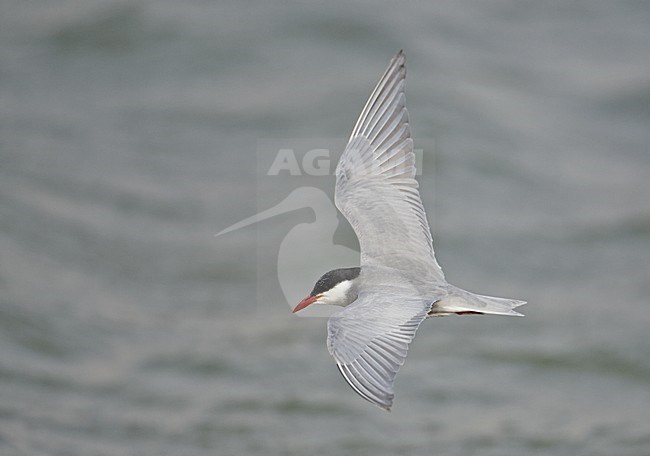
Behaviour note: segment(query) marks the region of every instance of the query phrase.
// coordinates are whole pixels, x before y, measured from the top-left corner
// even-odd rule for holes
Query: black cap
[[[347,280],[352,280],[358,277],[360,273],[360,267],[354,267],[350,268],[342,268],[329,271],[319,278],[314,287],[310,295],[311,296],[315,296],[321,293],[328,291],[340,283]]]

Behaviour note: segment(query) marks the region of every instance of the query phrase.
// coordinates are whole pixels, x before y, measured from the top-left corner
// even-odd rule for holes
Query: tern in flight
[[[400,51],[393,58],[362,111],[336,169],[335,205],[349,222],[358,238],[360,247],[360,266],[329,271],[318,280],[310,294],[293,309],[294,313],[316,303],[344,307],[328,319],[327,347],[344,378],[360,396],[383,409],[390,410],[394,399],[393,387],[395,376],[405,360],[408,348],[420,324],[429,317],[450,315],[485,314],[521,316],[515,309],[526,301],[478,295],[458,288],[448,283],[434,256],[432,237],[418,189],[414,152],[404,94],[406,69],[404,52]]]

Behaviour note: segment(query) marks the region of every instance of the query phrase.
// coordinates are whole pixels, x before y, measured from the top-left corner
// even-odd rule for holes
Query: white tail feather
[[[524,316],[520,313],[513,310],[522,305],[526,304],[526,301],[479,295],[449,285],[449,294],[444,298],[434,303],[428,316],[441,316],[459,313],[468,312],[487,314],[513,316]]]

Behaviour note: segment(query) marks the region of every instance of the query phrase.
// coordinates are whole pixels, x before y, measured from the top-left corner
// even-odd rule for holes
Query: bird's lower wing
[[[426,317],[431,305],[419,298],[373,294],[359,296],[355,302],[330,318],[328,322],[328,350],[336,360],[338,368],[348,383],[361,397],[382,408],[389,410],[393,402],[393,385],[395,377],[406,358],[409,345],[413,339],[420,324]]]

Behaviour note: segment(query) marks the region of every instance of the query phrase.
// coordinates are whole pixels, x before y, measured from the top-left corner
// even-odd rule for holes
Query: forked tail
[[[480,295],[469,292],[450,285],[449,286],[449,294],[444,298],[434,303],[428,316],[442,316],[454,314],[487,314],[513,316],[524,316],[513,309],[526,304],[526,301]]]

